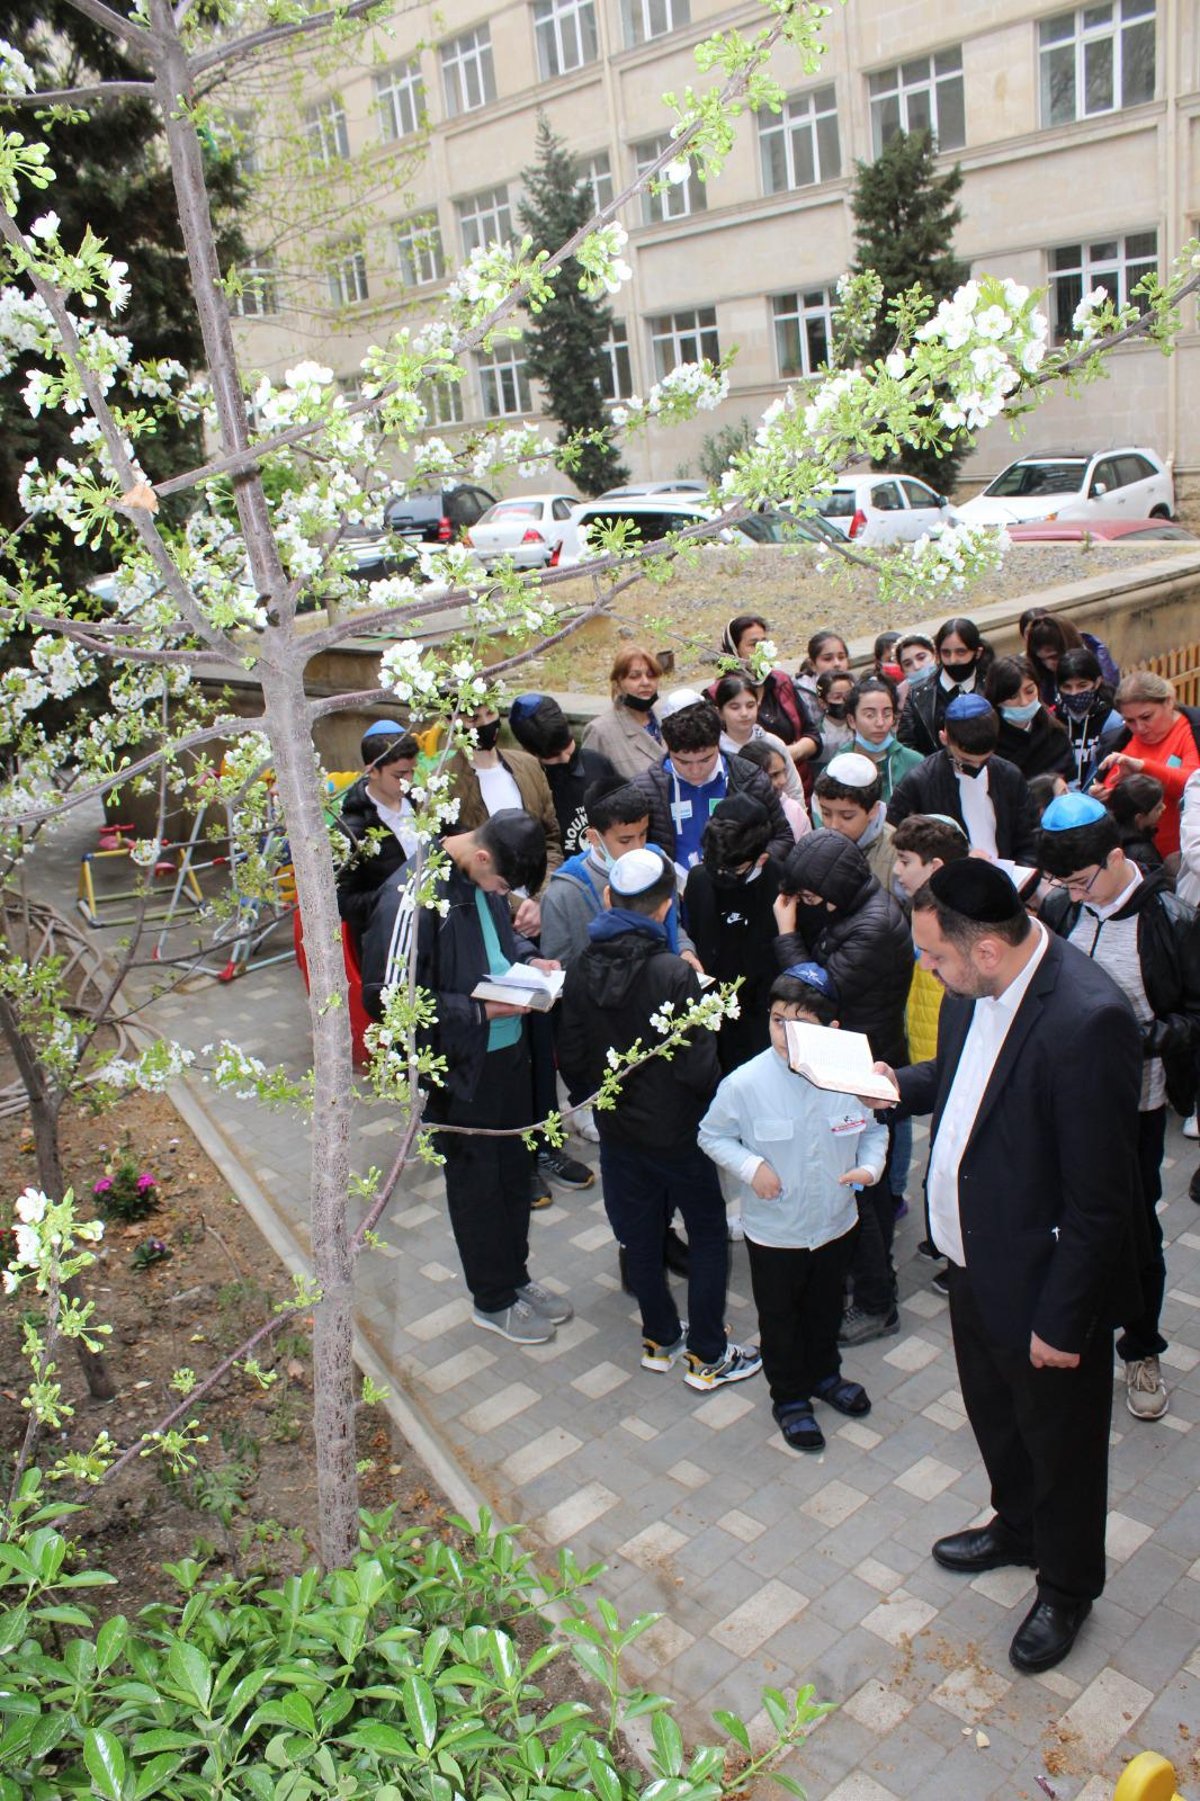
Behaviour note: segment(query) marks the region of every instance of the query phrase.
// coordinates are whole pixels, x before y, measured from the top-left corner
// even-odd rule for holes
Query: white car
[[[959,507],[960,518],[971,524],[1000,525],[1046,520],[1139,519],[1150,517],[1169,519],[1174,516],[1175,498],[1172,476],[1157,453],[1146,448],[1129,447],[1095,452],[1038,453],[1019,457],[979,494]]]
[[[486,568],[507,557],[519,568],[540,568],[546,564],[562,540],[564,527],[579,503],[577,496],[561,493],[550,493],[519,496],[495,502],[465,533],[463,539]]]
[[[857,472],[840,475],[830,493],[817,503],[820,514],[845,537],[870,548],[918,540],[937,526],[956,523],[957,517],[947,498],[914,477],[901,474]]]
[[[552,565],[564,567],[580,563],[583,549],[583,534],[589,527],[627,521],[632,531],[626,543],[630,547],[657,542],[669,536],[718,518],[718,510],[704,503],[699,495],[665,493],[617,500],[604,496],[577,505],[565,529],[560,551],[551,560]],[[724,527],[712,536],[712,541],[729,543],[739,538],[753,542],[776,541],[780,534],[776,516],[751,515],[737,527]],[[808,536],[797,527],[797,536]]]

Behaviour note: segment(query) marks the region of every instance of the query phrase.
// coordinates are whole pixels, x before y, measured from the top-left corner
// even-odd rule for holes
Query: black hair
[[[787,754],[763,737],[749,739],[747,743],[738,748],[736,755],[754,764],[766,774],[773,759],[778,758],[783,762],[786,770],[788,759]]]
[[[973,756],[980,756],[995,750],[999,737],[999,717],[990,704],[986,713],[979,713],[963,718],[952,719],[947,715],[942,725],[947,737],[956,748]]]
[[[1059,792],[1057,784],[1061,777],[1052,772],[1044,772],[1027,779],[1029,790],[1040,818],[1050,804],[1057,796]]]
[[[1078,630],[1070,620],[1044,611],[1037,613],[1023,630],[1027,652],[1035,662],[1039,661],[1038,652],[1046,650],[1057,652],[1060,657],[1066,651],[1084,648],[1084,642]]]
[[[773,981],[769,993],[769,1004],[779,1004],[799,1008],[810,1014],[823,1026],[829,1026],[837,1015],[837,1003],[821,990],[794,976],[780,975]]]
[[[941,935],[959,950],[966,951],[985,937],[994,937],[1013,947],[1024,942],[1032,929],[1032,920],[1014,890],[1015,911],[1009,918],[996,922],[975,920],[949,907],[936,896],[930,882],[926,882],[914,895],[912,901],[912,912],[933,912]]]
[[[669,751],[695,752],[718,746],[721,737],[722,723],[716,708],[707,700],[692,703],[662,720],[662,735]]]
[[[768,849],[772,835],[770,815],[762,803],[750,795],[738,794],[721,801],[713,811],[703,830],[701,841],[704,865],[710,873],[732,871],[754,862]]]
[[[899,638],[895,647],[898,660],[906,648],[913,645],[919,645],[932,653],[936,653],[936,647],[932,639],[924,634],[916,632],[909,632]]]
[[[360,748],[361,760],[366,770],[385,768],[400,760],[416,760],[420,753],[416,739],[405,728],[397,728],[396,735],[391,737],[376,730],[368,730],[363,736]]]
[[[1110,813],[1103,818],[1065,830],[1057,831],[1042,830],[1039,835],[1039,864],[1045,873],[1060,879],[1095,864],[1103,864],[1120,842],[1119,827]]]
[[[915,854],[924,864],[939,859],[944,863],[969,855],[970,845],[965,832],[955,821],[926,815],[914,814],[908,816],[894,828],[892,844],[894,850]]]
[[[1065,650],[1060,656],[1056,671],[1056,682],[1061,692],[1063,681],[1081,679],[1102,682],[1103,672],[1098,659],[1092,651],[1084,647]]]
[[[585,817],[588,826],[602,833],[617,824],[632,825],[649,816],[650,802],[646,792],[628,780],[617,777],[602,777],[587,787],[584,796]]]
[[[847,712],[851,717],[856,713],[860,700],[865,696],[873,694],[884,694],[890,701],[894,710],[898,710],[898,700],[896,684],[887,675],[873,674],[864,677],[858,681],[847,699]]]
[[[521,808],[506,808],[493,813],[472,834],[477,845],[489,852],[496,872],[510,889],[525,889],[532,894],[540,889],[545,879],[547,859],[545,832],[538,820]]]
[[[877,668],[886,659],[886,653],[894,648],[901,638],[901,634],[897,631],[886,631],[877,635],[873,648],[873,657]]]
[[[977,654],[975,670],[977,681],[985,676],[995,656],[992,647],[982,636],[975,621],[963,616],[957,616],[943,622],[934,636],[934,646],[940,663],[942,647],[945,641],[951,635],[959,637],[969,650]]]
[[[738,643],[745,633],[751,626],[757,626],[766,633],[769,629],[766,621],[761,615],[738,615],[729,621],[723,634],[721,648],[728,655],[739,656]]]
[[[1149,814],[1164,799],[1164,787],[1159,779],[1144,773],[1134,773],[1124,777],[1115,787],[1105,793],[1101,798],[1119,827],[1132,827],[1139,816]]]
[[[752,693],[757,700],[760,690],[751,677],[741,672],[732,672],[723,676],[718,682],[713,693],[713,703],[719,709],[723,708],[727,703],[741,693]]]
[[[1023,655],[1012,655],[997,659],[989,669],[984,687],[985,696],[993,706],[998,707],[1018,694],[1023,683],[1029,681],[1040,689],[1039,675],[1030,659]]]
[[[652,917],[666,899],[673,897],[676,891],[677,880],[674,865],[660,852],[663,867],[659,877],[646,889],[635,895],[620,894],[610,888],[611,905],[647,917]]]
[[[848,682],[852,688],[855,684],[855,678],[850,670],[825,670],[816,679],[816,685],[817,691],[822,700],[827,698],[830,689],[836,682]]]
[[[882,796],[882,773],[877,774],[874,780],[865,786],[846,783],[834,777],[826,770],[817,777],[813,787],[818,799],[847,801],[860,806],[869,813],[876,805]]]

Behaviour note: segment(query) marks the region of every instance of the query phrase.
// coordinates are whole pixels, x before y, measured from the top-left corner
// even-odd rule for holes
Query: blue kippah
[[[952,721],[982,716],[992,710],[989,703],[982,695],[973,692],[959,695],[952,699],[946,709],[945,718]]]
[[[372,723],[363,734],[364,738],[385,735],[396,737],[406,735],[407,728],[398,721],[388,720],[379,720]]]
[[[836,988],[826,970],[820,965],[810,960],[789,967],[781,973],[786,976],[800,981],[824,994],[830,1000],[836,1002],[837,998]]]
[[[1043,830],[1055,832],[1065,831],[1088,825],[1109,817],[1108,811],[1101,801],[1090,795],[1078,791],[1058,796],[1051,801],[1041,818],[1041,826]]]

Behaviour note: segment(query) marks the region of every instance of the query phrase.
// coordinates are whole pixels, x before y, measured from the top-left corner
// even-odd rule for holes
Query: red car
[[[1015,523],[1005,528],[1009,538],[1013,543],[1060,542],[1080,543],[1087,540],[1120,541],[1162,540],[1197,543],[1196,535],[1180,525],[1160,518],[1128,519],[1124,520],[1095,518],[1087,521],[1058,520]]]

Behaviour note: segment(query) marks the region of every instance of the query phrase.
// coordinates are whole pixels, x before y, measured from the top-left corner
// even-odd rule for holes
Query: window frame
[[[841,178],[842,158],[835,83],[827,83],[788,95],[779,114],[764,108],[758,112],[759,161],[764,195],[775,195],[820,185]],[[813,175],[811,180],[798,178],[795,137],[802,132],[806,133]],[[823,165],[821,124],[832,120],[833,145],[836,167],[826,172]],[[781,143],[785,178],[781,185],[775,184],[771,170],[774,159],[772,153]],[[817,105],[826,96],[829,104]]]
[[[1050,317],[1053,342],[1061,344],[1074,335],[1070,321],[1083,295],[1100,285],[1115,293],[1118,308],[1135,300],[1130,291],[1146,274],[1159,268],[1159,241],[1157,227],[1117,234],[1109,238],[1050,246],[1045,253]],[[1079,284],[1070,305],[1060,292],[1060,285],[1067,282]],[[1140,240],[1153,240],[1154,252],[1139,247],[1130,255],[1130,244]],[[1055,267],[1056,260],[1069,252],[1077,252],[1076,263]],[[1116,275],[1112,284],[1102,278],[1110,274]],[[1115,254],[1106,254],[1109,244],[1115,247]]]
[[[446,263],[439,219],[435,208],[426,212],[416,213],[396,221],[393,226],[393,239],[401,282],[407,288],[426,286],[445,279]],[[417,242],[422,238],[426,240],[423,246]],[[406,254],[411,260],[406,267]]]
[[[327,248],[327,271],[331,304],[339,310],[364,303],[370,298],[364,239],[360,236],[343,240]]]
[[[579,159],[579,185],[588,188],[591,196],[593,213],[598,213],[613,200],[616,192],[610,153],[605,149]]]
[[[601,396],[607,402],[617,405],[633,397],[634,391],[631,346],[626,319],[611,317],[606,339],[597,346],[605,371],[600,380]]]
[[[707,211],[706,187],[699,179],[694,168],[690,166],[688,176],[684,183],[666,182],[661,172],[655,180],[663,180],[665,185],[656,192],[649,185],[641,190],[642,225],[653,225],[673,222]],[[671,143],[669,133],[661,133],[652,138],[639,141],[631,145],[636,175],[640,178]]]
[[[690,0],[621,0],[621,16],[624,47],[631,50],[691,26]],[[655,29],[653,16],[657,7],[666,21]]]
[[[964,149],[967,141],[963,50],[961,44],[905,58],[894,64],[867,73],[868,107],[873,159],[877,159],[897,132],[927,129],[920,119],[913,123],[910,104],[919,96],[927,96],[929,117],[928,128],[938,152]],[[956,140],[946,136],[940,127],[942,113],[948,101],[939,92],[954,84],[958,86],[958,107],[962,122],[962,135]],[[897,122],[886,136],[883,114],[890,100],[895,102]],[[938,71],[938,60],[957,55],[957,66]],[[926,72],[918,77],[905,75],[919,62],[925,62]],[[892,86],[876,88],[888,77],[892,77]]]
[[[454,201],[464,258],[469,258],[474,250],[490,242],[508,242],[513,237],[512,204],[507,183],[458,198]],[[468,242],[467,224],[469,220],[480,222],[490,217],[495,219],[495,230],[490,232],[481,231],[475,242]],[[490,196],[493,200],[502,195],[504,200],[491,207],[478,207],[473,204]],[[502,222],[507,219],[507,229],[502,229]]]
[[[332,93],[304,107],[302,126],[310,165],[313,169],[329,169],[339,162],[349,160],[350,153],[347,117],[342,96]]]
[[[489,23],[485,22],[443,41],[439,47],[445,105],[448,120],[463,116],[495,101],[497,96]],[[471,98],[472,73],[478,93],[478,98]]]
[[[394,64],[374,77],[374,100],[383,143],[396,143],[423,130],[427,109],[427,96],[419,57],[413,57]],[[406,104],[411,112],[412,124],[405,124],[402,117]]]
[[[539,80],[553,80],[595,63],[599,60],[599,28],[595,0],[534,0],[531,9]]]
[[[819,288],[800,289],[769,295],[768,302],[770,309],[777,373],[780,380],[809,379],[815,376],[822,362],[828,362],[833,340],[833,320],[837,302],[834,284],[825,284]],[[782,333],[791,321],[795,322],[796,343],[801,353],[798,367],[788,368],[783,353]],[[824,357],[814,361],[811,353],[813,348],[807,327],[809,321],[820,321],[824,330],[825,344]],[[780,303],[794,301],[794,307],[786,308]],[[819,302],[812,305],[819,295]]]
[[[523,340],[502,339],[496,341],[489,352],[475,351],[475,364],[479,379],[482,410],[485,418],[518,418],[529,414],[532,410],[527,363]],[[507,388],[511,388],[512,406],[504,404]],[[494,409],[489,404],[490,391],[498,402]]]
[[[278,274],[274,254],[269,251],[251,251],[248,262],[237,270],[244,287],[242,293],[231,298],[230,309],[232,316],[244,319],[261,319],[277,315],[280,310],[278,296]],[[247,308],[247,299],[253,303]]]
[[[1158,85],[1158,0],[1093,0],[1092,4],[1073,8],[1038,21],[1038,93],[1039,123],[1042,130],[1058,129],[1153,102]],[[1126,35],[1145,27],[1150,21],[1152,73],[1150,95],[1126,99],[1127,50]],[[1111,43],[1110,78],[1111,104],[1099,106],[1088,106],[1089,49]],[[1055,117],[1050,61],[1069,47],[1072,52],[1070,115]],[[1110,17],[1106,23],[1087,24],[1087,15],[1107,7]],[[1070,32],[1054,38],[1048,34],[1069,22]]]
[[[715,365],[720,361],[719,336],[715,307],[693,307],[650,316],[647,322],[650,334],[651,359],[656,381],[661,381],[676,367],[685,363],[698,363],[706,358]],[[660,348],[670,347],[671,360],[660,354]],[[694,354],[687,349],[688,341],[694,341]],[[706,346],[705,339],[712,339]]]

